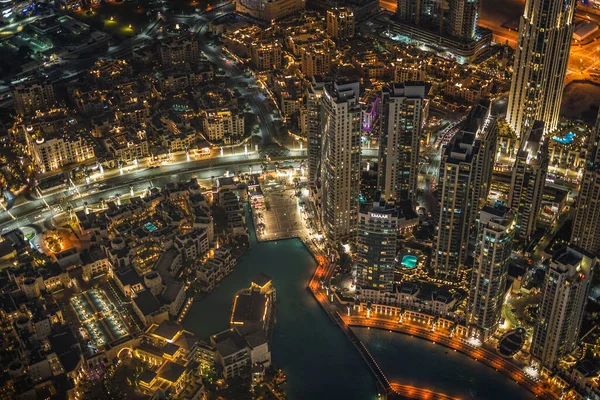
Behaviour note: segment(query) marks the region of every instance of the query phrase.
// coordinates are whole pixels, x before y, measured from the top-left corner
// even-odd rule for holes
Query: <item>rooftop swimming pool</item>
[[[557,142],[563,144],[568,144],[572,143],[576,136],[573,132],[569,132],[562,137],[557,136],[553,136],[552,139]]]
[[[404,255],[401,262],[401,265],[407,268],[411,269],[415,268],[417,263],[418,259],[416,256],[412,255]]]

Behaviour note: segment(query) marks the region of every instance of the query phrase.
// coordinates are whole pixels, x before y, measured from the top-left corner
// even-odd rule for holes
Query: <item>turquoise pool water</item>
[[[568,132],[568,133],[563,136],[564,137],[553,136],[552,139],[557,142],[563,144],[568,144],[572,143],[576,136],[573,132]]]
[[[416,256],[412,255],[406,255],[402,257],[401,265],[403,266],[410,269],[415,268],[417,263],[418,259]]]

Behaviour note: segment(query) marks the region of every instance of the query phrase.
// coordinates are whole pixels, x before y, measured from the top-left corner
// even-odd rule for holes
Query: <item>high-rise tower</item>
[[[452,36],[465,39],[474,39],[478,18],[478,0],[449,0],[449,21],[447,29],[448,33]]]
[[[337,82],[330,85],[326,85],[322,97],[322,116],[321,127],[323,140],[322,165],[322,219],[326,235],[333,243],[342,240],[354,240],[356,233],[358,221],[360,182],[361,122],[361,109],[358,101],[360,88],[358,82],[351,82],[347,83]]]
[[[574,26],[573,22],[576,0],[526,0],[524,13],[521,18],[506,119],[509,124],[520,138],[536,120],[545,121],[544,134],[555,130],[557,125]]]
[[[508,263],[512,248],[512,243],[516,227],[516,222],[514,214],[509,208],[501,206],[495,207],[486,206],[481,210],[478,222],[478,229],[475,262],[473,269],[468,307],[468,323],[478,330],[483,340],[487,340],[497,329],[502,307],[508,269]]]
[[[359,215],[359,225],[357,243],[357,284],[361,292],[374,291],[382,291],[391,292],[393,287],[399,213],[396,207],[382,200],[374,203],[371,211],[361,211]]]
[[[588,147],[588,157],[575,207],[576,213],[573,223],[573,227],[571,239],[572,243],[597,256],[600,255],[600,223],[596,223],[600,220],[600,112],[590,137],[590,143]]]
[[[496,135],[495,121],[489,117],[489,110],[483,103],[473,108],[462,128],[443,150],[439,171],[437,225],[436,241],[434,245],[433,264],[435,274],[440,280],[457,281],[461,279],[463,267],[467,255],[468,241],[471,226],[474,224],[478,211],[487,198],[494,160]]]
[[[412,82],[408,83],[396,83],[382,89],[381,138],[379,160],[379,188],[382,192],[382,198],[410,202],[411,206],[415,208],[417,188],[419,151],[425,93],[425,85],[421,82]]]
[[[308,178],[310,182],[315,182],[320,181],[320,172],[322,153],[321,111],[321,100],[325,83],[321,76],[313,76],[311,85],[307,90],[307,138]]]
[[[596,261],[594,257],[582,250],[572,247],[567,247],[563,252],[554,256],[547,270],[542,290],[543,296],[541,301],[531,347],[531,355],[538,360],[543,367],[552,369],[560,359],[573,351],[577,344],[592,274]]]
[[[543,139],[544,124],[537,120],[528,130],[527,136],[521,143],[512,172],[511,186],[508,203],[511,208],[517,212],[518,230],[517,235],[521,241],[527,240],[535,231],[543,194],[549,161],[548,150],[548,139]]]

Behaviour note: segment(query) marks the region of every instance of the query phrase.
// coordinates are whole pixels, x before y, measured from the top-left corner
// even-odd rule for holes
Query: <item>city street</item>
[[[259,170],[261,161],[255,153],[248,156],[242,155],[229,156],[192,161],[183,164],[173,164],[152,168],[142,168],[97,182],[98,186],[93,183],[79,189],[81,196],[76,195],[68,202],[74,210],[87,205],[91,206],[107,200],[116,200],[116,196],[129,196],[132,186],[134,194],[139,195],[152,187],[161,187],[169,182],[188,180],[193,177],[200,179],[210,179],[239,172],[249,172],[252,166],[254,171]],[[40,232],[47,227],[42,223],[46,220],[52,220],[57,214],[53,206],[66,197],[62,191],[39,198],[35,198],[17,205],[7,212],[0,212],[0,228],[5,231],[28,225],[35,225]],[[51,211],[46,205],[50,205]]]

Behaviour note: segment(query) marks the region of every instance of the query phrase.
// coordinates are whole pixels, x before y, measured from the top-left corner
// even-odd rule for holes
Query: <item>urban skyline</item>
[[[22,0],[0,4],[0,188],[0,323],[2,383],[0,397],[88,399],[121,397],[191,399],[283,399],[287,398],[410,399],[600,398],[600,335],[599,331],[600,277],[596,272],[600,250],[599,112],[600,58],[600,3],[538,0],[498,2],[491,0],[373,0],[324,2],[319,0],[256,0],[167,2],[159,0],[42,3]]]

